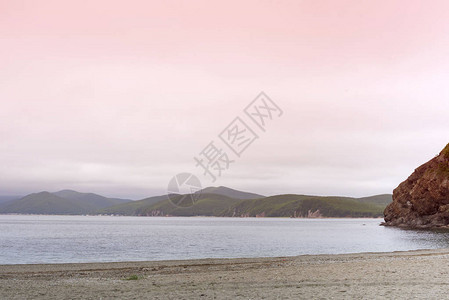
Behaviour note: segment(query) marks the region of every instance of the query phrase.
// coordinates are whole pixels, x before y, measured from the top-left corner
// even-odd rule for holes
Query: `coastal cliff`
[[[410,177],[399,185],[393,192],[393,202],[388,205],[384,212],[385,223],[382,225],[415,228],[428,228],[445,227],[449,226],[449,143],[437,156],[428,162],[416,169]]]

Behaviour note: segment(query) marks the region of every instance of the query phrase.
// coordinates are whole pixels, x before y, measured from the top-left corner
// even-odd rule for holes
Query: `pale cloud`
[[[0,194],[21,194],[37,191],[70,188],[116,196],[136,198],[163,193],[170,177],[180,172],[196,172],[205,185],[223,185],[266,194],[289,193],[360,196],[390,192],[420,164],[431,158],[449,142],[447,115],[449,108],[447,80],[449,33],[447,1],[435,1],[423,5],[423,1],[257,1],[217,3],[212,1],[126,1],[5,1],[0,4]],[[272,122],[267,130],[217,182],[210,182],[195,165],[193,158],[228,125],[262,89],[284,110],[284,115]]]

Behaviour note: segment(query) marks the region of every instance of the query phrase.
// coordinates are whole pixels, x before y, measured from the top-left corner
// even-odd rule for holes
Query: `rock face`
[[[425,164],[416,169],[412,175],[395,189],[393,193],[393,202],[388,205],[384,212],[385,226],[396,226],[414,228],[429,228],[449,226],[449,143],[440,154]]]

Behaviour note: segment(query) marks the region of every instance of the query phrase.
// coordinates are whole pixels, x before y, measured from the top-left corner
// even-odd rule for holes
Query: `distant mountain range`
[[[123,203],[131,202],[133,200],[110,198],[91,193],[82,193],[71,190],[63,190],[55,193],[45,192],[33,193],[22,198],[1,203],[0,204],[0,213],[42,214],[69,214],[71,215],[95,213],[97,210]]]
[[[164,215],[171,214],[170,212],[177,207],[172,204],[168,199],[167,195],[152,197],[141,200],[114,206],[98,211],[104,214],[133,215],[146,215],[151,214],[148,209],[152,209],[154,204],[156,206],[155,210],[158,210],[159,206],[164,206],[165,210],[163,213]],[[261,195],[236,190],[222,186],[218,187],[207,187],[196,193],[201,195],[200,199],[205,198],[205,195],[213,195],[209,197],[212,202],[208,203],[209,210],[200,209],[197,213],[203,212],[207,215],[215,215],[213,213],[221,208],[227,208],[229,201],[219,201],[228,199],[235,200],[253,199],[266,197]],[[188,214],[191,209],[183,208],[181,215],[185,216],[194,214]],[[199,208],[198,202],[195,207],[195,209]],[[226,197],[219,197],[224,196]]]
[[[364,202],[365,198],[360,199],[344,197],[325,197],[301,195],[282,195],[253,199],[238,199],[216,194],[202,194],[193,206],[184,208],[175,206],[168,200],[160,201],[151,205],[148,205],[127,213],[128,215],[151,216],[217,216],[240,217],[379,217],[383,216],[383,211],[386,205],[377,204],[378,197],[372,196],[373,202]],[[117,207],[111,207],[103,210],[104,213],[125,214],[125,211],[116,210]]]
[[[39,214],[98,214],[140,216],[216,216],[239,217],[382,217],[384,208],[392,201],[392,195],[386,194],[361,198],[339,197],[328,197],[301,195],[279,195],[267,197],[259,194],[244,192],[221,186],[222,187],[207,187],[194,196],[196,200],[194,205],[189,207],[178,207],[172,204],[166,195],[151,197],[137,201],[125,199],[109,198],[94,193],[82,193],[71,190],[63,190],[55,193],[43,192],[31,194],[19,199],[11,199],[6,202],[0,202],[0,213]],[[182,197],[182,195],[171,195],[175,197]]]
[[[3,195],[1,196],[0,197],[0,204],[6,202],[13,200],[22,198],[22,196],[15,196],[7,195]]]

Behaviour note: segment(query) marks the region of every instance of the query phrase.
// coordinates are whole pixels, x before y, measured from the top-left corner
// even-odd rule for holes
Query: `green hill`
[[[223,195],[231,198],[240,199],[256,199],[265,197],[265,196],[258,194],[246,192],[241,191],[222,186],[218,186],[220,187],[208,187],[203,189],[198,193],[209,194],[214,194]]]
[[[150,197],[142,200],[134,201],[113,206],[98,210],[96,213],[101,214],[107,214],[128,215],[138,215],[139,210],[150,206],[153,204],[166,200],[168,201],[167,194],[162,196]]]
[[[391,194],[380,194],[382,195],[377,195],[369,197],[357,198],[357,202],[358,201],[362,203],[369,203],[386,207],[389,204],[393,201],[392,196]]]
[[[0,204],[0,213],[49,214],[106,214],[140,216],[216,216],[239,217],[379,217],[383,215],[383,211],[387,204],[392,201],[392,195],[379,195],[361,198],[339,197],[326,197],[303,195],[279,195],[267,197],[257,194],[244,192],[220,186],[222,187],[209,187],[202,190],[200,195],[194,194],[197,199],[192,207],[179,207],[170,202],[167,195],[152,197],[137,201],[104,197],[93,193],[81,193],[70,190],[63,190],[55,193],[43,192],[29,195],[19,199]],[[175,197],[173,202],[177,202]]]
[[[337,197],[326,197],[302,195],[280,195],[255,199],[237,199],[221,195],[209,193],[205,193],[200,196],[193,206],[184,208],[175,206],[166,198],[159,202],[150,205],[146,205],[142,202],[131,209],[129,209],[134,202],[102,210],[112,212],[116,214],[148,216],[203,216],[254,217],[258,216],[275,217],[382,217],[387,197],[383,195],[363,198]]]
[[[167,195],[152,197],[141,200],[123,204],[117,205],[96,211],[100,214],[136,215],[157,215],[163,212],[166,215],[183,215],[187,216],[194,215],[213,215],[220,210],[228,207],[229,203],[239,202],[234,200],[262,198],[263,196],[258,194],[245,192],[221,186],[219,187],[208,187],[198,192],[200,203],[196,206],[194,210],[186,208],[182,209],[176,207],[169,201]],[[220,202],[222,200],[225,202]]]
[[[327,197],[300,195],[278,195],[259,199],[247,200],[239,202],[235,205],[230,207],[221,214],[224,216],[244,216],[253,217],[257,216],[274,217],[382,217],[385,206],[369,203],[363,203],[354,198],[344,197]]]
[[[96,210],[100,208],[111,207],[109,206],[115,205],[132,202],[132,200],[125,199],[109,198],[97,194],[91,193],[83,193],[71,190],[63,190],[58,192],[52,193],[55,195],[66,199],[73,200],[83,205],[91,207],[91,209]]]
[[[228,209],[229,207],[242,201],[241,199],[235,199],[223,195],[213,194],[201,194],[195,202],[194,206],[188,207],[179,207],[175,206],[167,199],[149,206],[140,208],[136,211],[136,215],[146,216],[157,215],[184,216],[221,216],[224,210]],[[177,196],[182,198],[182,195]],[[176,197],[173,201],[176,202]]]
[[[34,214],[85,214],[86,210],[83,206],[71,200],[60,197],[48,192],[37,193],[31,194],[20,199],[4,203],[0,207],[0,213],[11,213]]]
[[[131,200],[108,198],[92,193],[81,193],[70,190],[65,190],[54,193],[44,192],[30,194],[22,198],[3,203],[0,204],[0,213],[42,214],[69,214],[73,215],[82,214],[90,214],[95,212],[99,209],[111,206],[120,203],[130,202]]]

